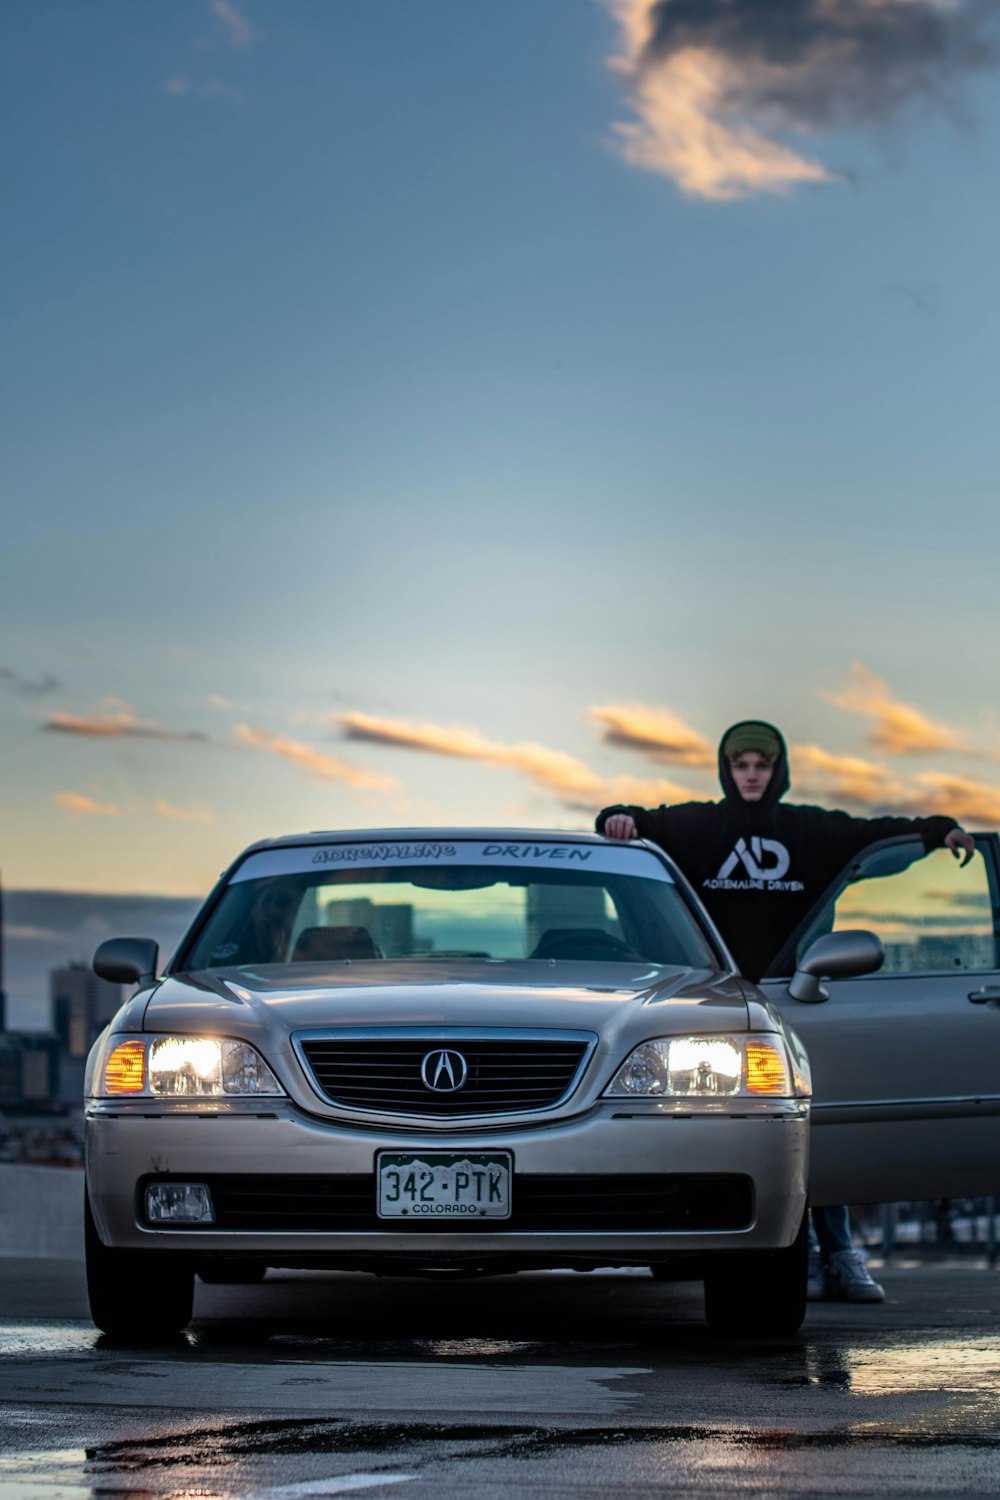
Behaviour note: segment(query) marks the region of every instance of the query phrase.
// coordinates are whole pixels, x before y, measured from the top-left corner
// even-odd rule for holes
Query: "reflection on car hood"
[[[747,1008],[740,985],[729,976],[710,971],[628,964],[442,959],[244,967],[171,976],[158,987],[145,1011],[145,1030],[189,1032],[207,1026],[246,1036],[259,1029],[291,1031],[336,1026],[477,1026],[576,1028],[599,1032],[661,1034],[738,1031],[748,1027]]]

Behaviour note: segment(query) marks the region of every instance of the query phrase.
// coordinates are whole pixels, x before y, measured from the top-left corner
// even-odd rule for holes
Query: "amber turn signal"
[[[752,1040],[747,1042],[745,1055],[746,1061],[746,1088],[749,1093],[775,1095],[787,1094],[791,1092],[787,1068],[784,1058],[778,1048],[771,1043],[763,1040]]]
[[[104,1069],[104,1092],[113,1095],[143,1092],[145,1077],[145,1043],[141,1041],[127,1041],[116,1046],[107,1059]]]

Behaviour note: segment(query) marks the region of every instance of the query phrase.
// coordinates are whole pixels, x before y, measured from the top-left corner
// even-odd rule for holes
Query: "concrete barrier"
[[[81,1261],[84,1255],[83,1228],[84,1171],[70,1168],[0,1163],[0,1256],[37,1257]]]

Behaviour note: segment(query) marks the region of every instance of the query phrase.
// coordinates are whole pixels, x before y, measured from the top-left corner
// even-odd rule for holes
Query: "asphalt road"
[[[700,1288],[656,1284],[642,1273],[534,1274],[479,1282],[378,1281],[374,1277],[271,1272],[263,1286],[245,1288],[199,1287],[192,1330],[170,1347],[109,1345],[88,1321],[80,1267],[58,1262],[4,1260],[0,1262],[0,1500],[154,1500],[195,1496],[285,1500],[338,1494],[397,1495],[403,1500],[631,1497],[1000,1496],[1000,1274],[966,1264],[880,1270],[889,1300],[879,1306],[815,1305],[799,1338],[734,1345],[711,1337],[701,1319]]]

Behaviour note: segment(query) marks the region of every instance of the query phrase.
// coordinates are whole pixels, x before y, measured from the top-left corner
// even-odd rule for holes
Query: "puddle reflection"
[[[77,1324],[64,1323],[5,1323],[0,1330],[0,1356],[48,1353],[66,1353],[91,1350],[97,1347],[100,1336],[97,1329],[90,1322]]]
[[[852,1345],[843,1351],[843,1363],[850,1372],[852,1393],[858,1396],[934,1390],[965,1391],[996,1388],[1000,1374],[1000,1348],[975,1337],[945,1337],[909,1343]]]

